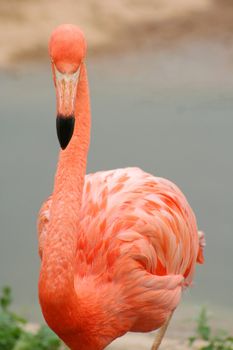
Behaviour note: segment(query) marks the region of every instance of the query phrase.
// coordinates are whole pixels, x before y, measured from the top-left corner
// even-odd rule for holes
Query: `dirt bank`
[[[67,22],[78,24],[83,30],[87,38],[89,49],[89,54],[106,53],[116,50],[135,49],[145,45],[152,46],[162,46],[175,44],[180,40],[192,38],[209,38],[226,41],[232,44],[233,22],[233,3],[229,0],[147,0],[143,1],[127,0],[116,1],[112,0],[43,0],[39,1],[33,0],[1,0],[0,5],[0,68],[24,62],[43,59],[47,54],[47,43],[50,32],[56,25]]]

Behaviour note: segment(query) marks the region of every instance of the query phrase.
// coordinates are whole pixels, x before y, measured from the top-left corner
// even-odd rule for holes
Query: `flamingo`
[[[84,36],[79,28],[70,24],[64,24],[55,29],[50,37],[49,48],[53,77],[56,90],[57,112],[57,133],[61,149],[55,179],[53,193],[41,207],[38,220],[39,252],[41,259],[41,267],[39,279],[39,299],[43,315],[48,325],[65,343],[71,350],[102,350],[115,339],[129,332],[148,332],[160,328],[152,347],[153,350],[158,349],[172,315],[178,304],[183,290],[192,283],[196,263],[203,263],[204,234],[198,231],[194,214],[185,197],[176,185],[165,179],[156,177],[135,167],[105,171],[85,175],[90,136],[90,109],[88,83],[85,59],[87,46]]]

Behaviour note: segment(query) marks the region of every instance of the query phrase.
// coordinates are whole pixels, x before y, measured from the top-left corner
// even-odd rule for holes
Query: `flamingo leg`
[[[174,311],[172,311],[170,315],[166,321],[163,325],[159,330],[158,333],[157,333],[151,349],[152,350],[157,350],[159,347],[161,343],[167,329],[170,321],[172,317]]]

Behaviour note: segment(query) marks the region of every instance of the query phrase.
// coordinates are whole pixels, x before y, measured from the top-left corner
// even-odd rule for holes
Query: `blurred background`
[[[81,27],[86,36],[89,48],[87,61],[92,103],[92,138],[88,164],[88,172],[128,166],[137,166],[156,175],[170,179],[180,187],[187,197],[196,214],[199,228],[206,232],[206,265],[198,266],[194,286],[187,291],[173,321],[170,334],[183,333],[190,325],[201,305],[207,305],[218,325],[233,330],[233,235],[232,230],[233,218],[233,164],[232,160],[233,136],[233,0],[225,0],[78,0],[0,0],[0,78],[1,101],[0,156],[0,193],[0,287],[7,284],[13,287],[15,307],[30,318],[32,322],[42,321],[37,295],[37,284],[39,268],[36,227],[37,214],[41,204],[51,192],[59,148],[55,130],[55,93],[51,77],[47,46],[49,36],[54,27],[62,23],[74,23]]]

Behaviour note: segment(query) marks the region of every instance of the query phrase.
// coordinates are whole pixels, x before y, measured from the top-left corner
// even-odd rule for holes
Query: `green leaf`
[[[8,286],[4,286],[2,290],[2,294],[0,298],[0,305],[3,311],[7,311],[8,308],[12,302],[11,288]]]
[[[26,332],[25,332],[23,333],[22,333],[20,338],[16,343],[13,349],[11,350],[32,350],[30,349],[36,350],[37,343],[34,335],[30,333]]]
[[[11,315],[6,312],[1,312],[0,315],[0,349],[2,350],[6,350],[13,349],[14,345],[20,337],[22,332],[21,326],[20,328],[18,324],[14,319],[13,320]]]
[[[197,320],[196,335],[192,337],[189,338],[189,343],[191,346],[193,342],[197,339],[202,339],[206,341],[206,345],[200,348],[202,349],[199,350],[233,350],[233,336],[228,334],[227,333],[227,332],[223,330],[219,330],[212,335],[211,329],[208,322],[207,312],[205,308],[202,308],[201,312],[200,312]]]
[[[197,337],[196,336],[192,336],[188,338],[189,344],[189,346],[193,346],[191,345],[193,344],[196,339],[197,341]]]
[[[212,344],[210,344],[208,345],[203,347],[199,350],[218,350],[214,348]]]
[[[12,301],[11,290],[9,287],[4,287],[1,294],[0,299],[0,350],[59,350],[61,343],[60,339],[46,326],[42,326],[36,334],[31,333],[24,330],[23,325],[28,322],[20,316],[8,310]]]
[[[59,339],[48,327],[44,326],[42,326],[38,332],[39,333],[34,334],[27,332],[22,333],[21,337],[19,339],[15,345],[13,349],[14,350],[58,350],[60,347],[61,343]]]
[[[36,336],[39,342],[43,347],[41,347],[41,349],[46,350],[56,350],[60,348],[61,342],[59,338],[57,336],[49,327],[45,326],[41,326],[41,327]]]
[[[208,340],[210,339],[211,331],[210,327],[208,323],[207,310],[203,307],[198,317],[197,324],[197,334],[200,338],[204,340]]]

